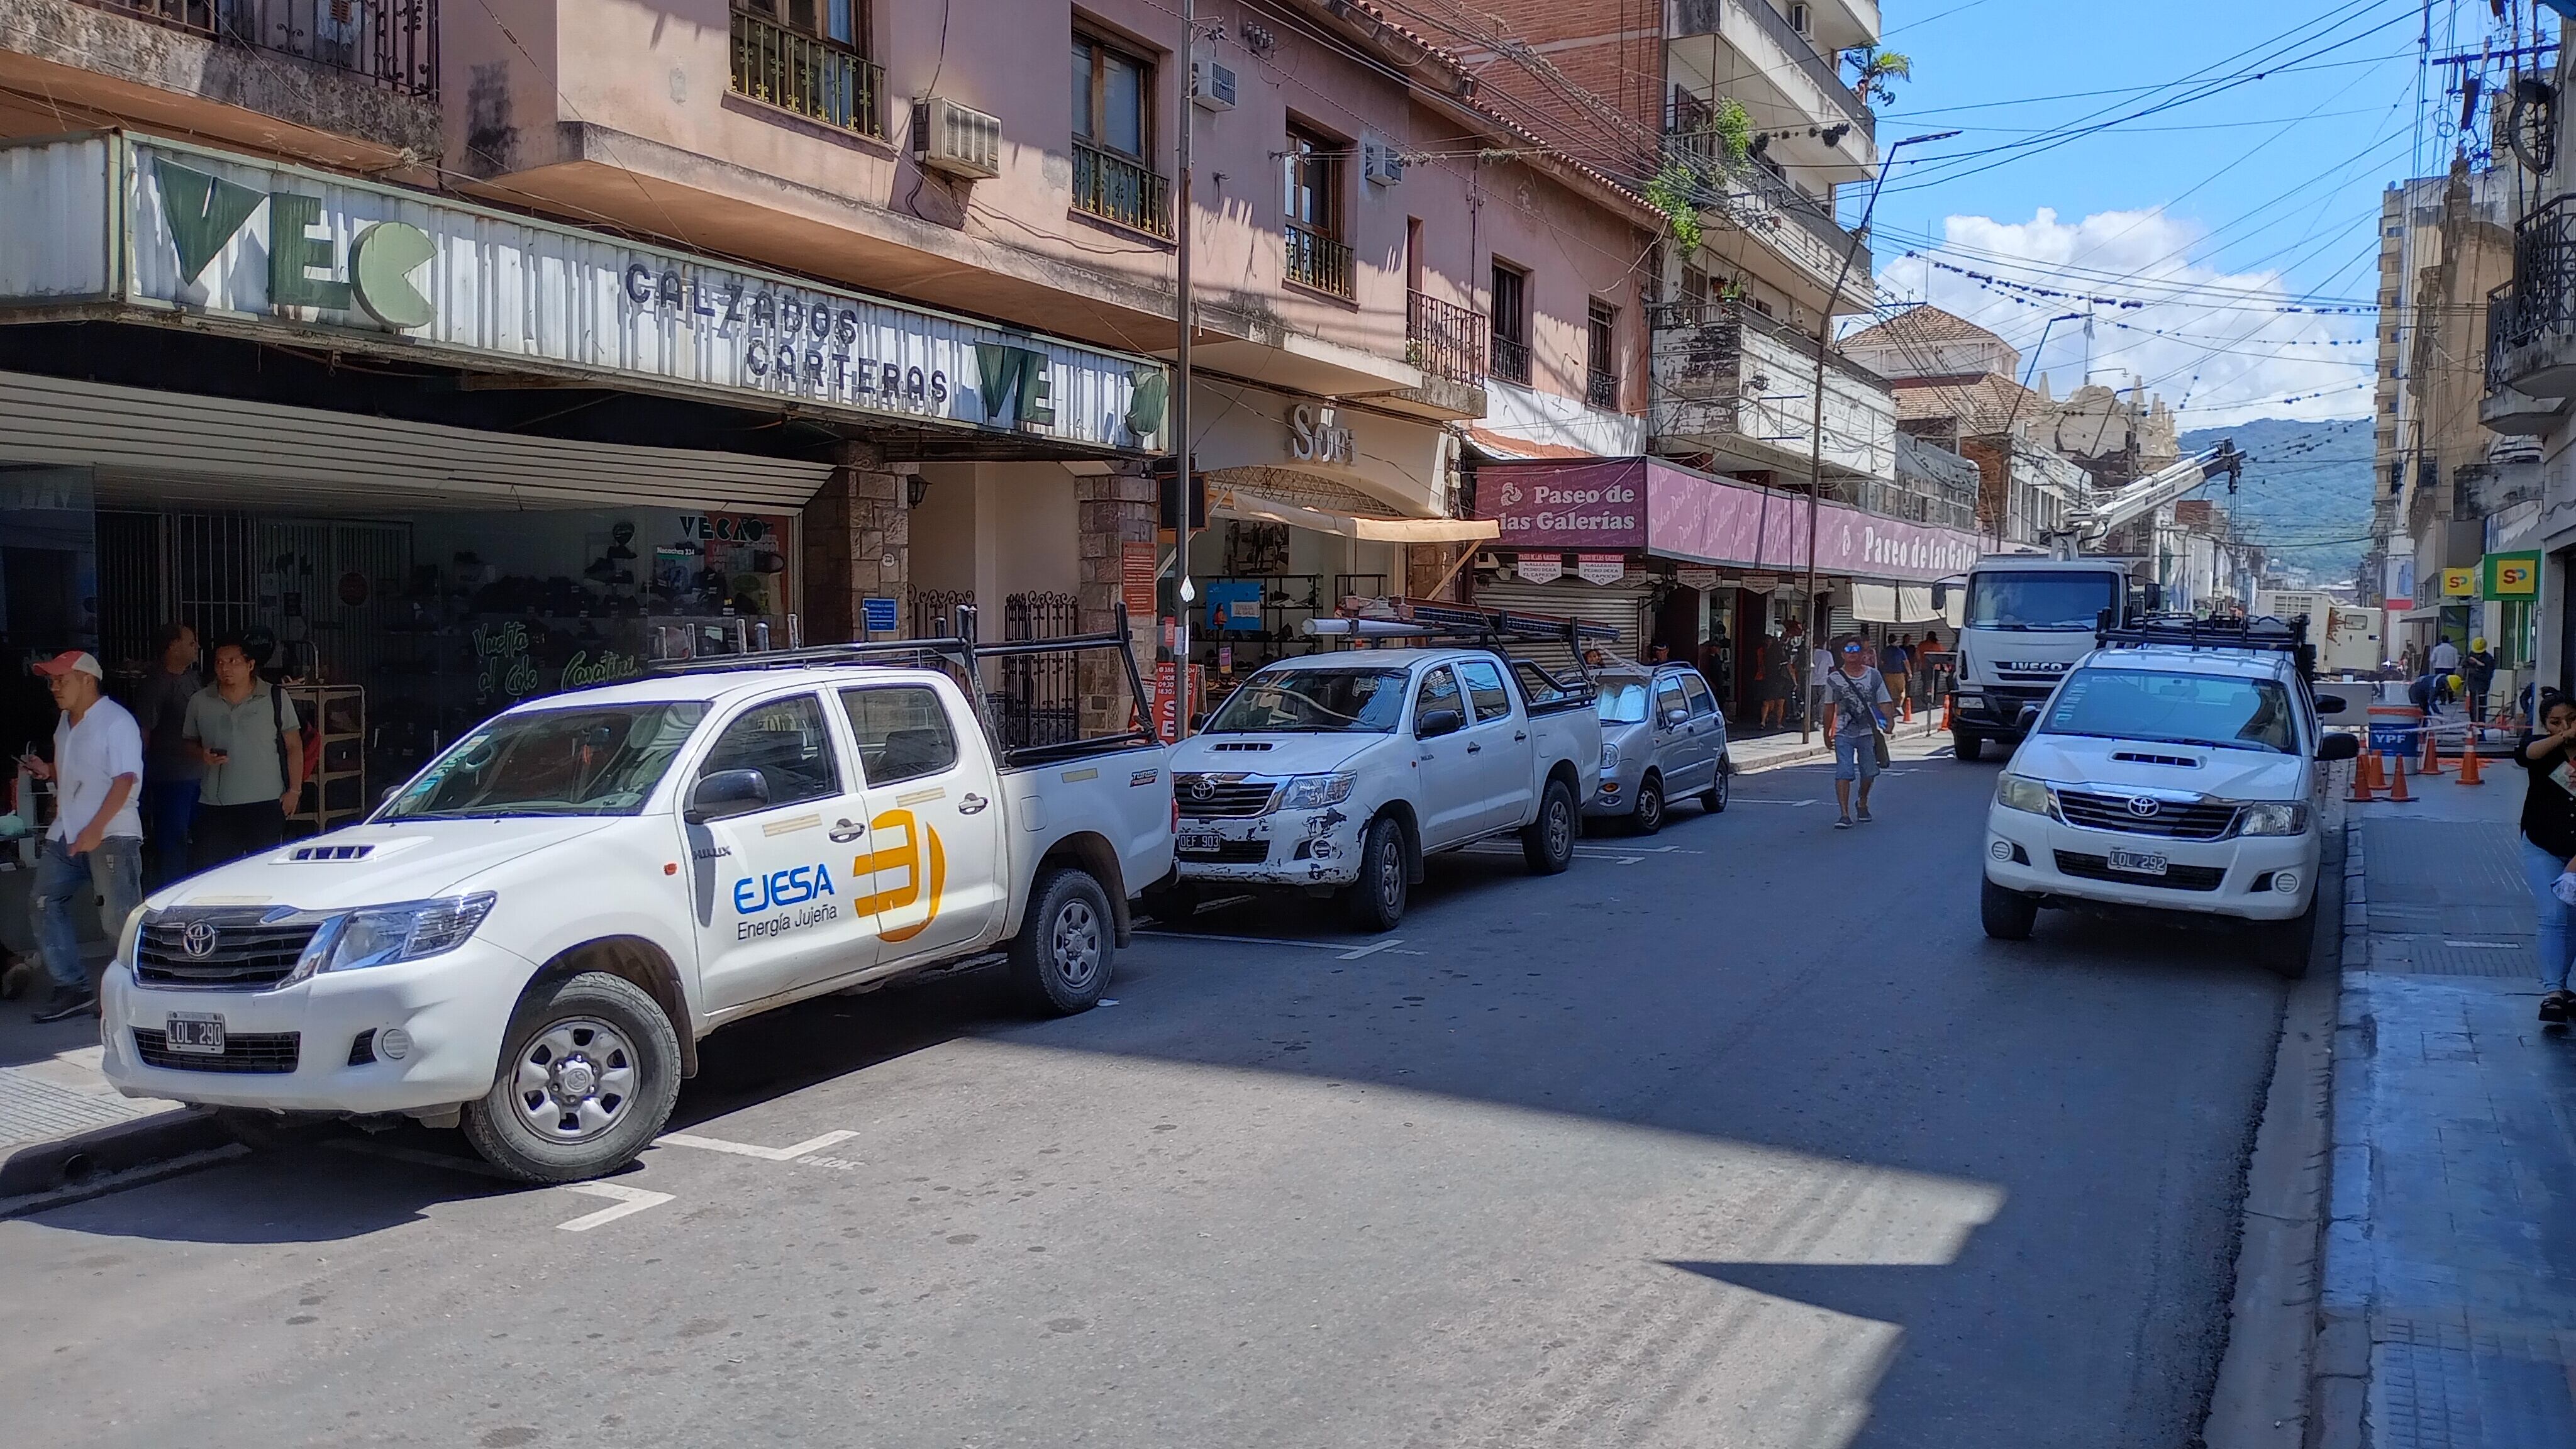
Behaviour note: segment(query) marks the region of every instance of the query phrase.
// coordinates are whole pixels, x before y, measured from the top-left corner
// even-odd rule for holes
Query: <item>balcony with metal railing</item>
[[[1491,341],[1491,375],[1494,379],[1522,387],[1529,387],[1531,380],[1531,351],[1526,342],[1506,337],[1497,332]]]
[[[1284,276],[1290,283],[1345,300],[1355,299],[1354,253],[1346,243],[1317,228],[1293,221],[1284,224]]]
[[[297,57],[405,95],[428,97],[437,94],[439,57],[437,0],[81,0],[91,8],[135,17],[223,44],[239,45]]]
[[[2479,419],[2489,430],[2508,435],[2538,436],[2557,426],[2576,390],[2576,195],[2563,195],[2533,210],[2515,226],[2512,281],[2489,293],[2486,306],[2485,393]]]
[[[1813,438],[1815,341],[1742,302],[1713,299],[1659,304],[1648,311],[1652,339],[1649,423],[1659,451],[1716,453],[1728,467],[1803,471]],[[1895,477],[1895,400],[1885,381],[1829,350],[1825,370],[1823,461],[1828,471],[1856,478]]]
[[[1841,273],[1847,252],[1852,260],[1847,284],[1866,302],[1874,262],[1867,241],[1841,226],[1830,207],[1751,159],[1740,163],[1728,160],[1722,136],[1704,125],[1699,108],[1667,106],[1667,153],[1689,165],[1699,178],[1700,194],[1695,198],[1703,211],[1716,213],[1780,253],[1825,286]]]
[[[1747,17],[1815,87],[1841,118],[1875,141],[1874,115],[1855,92],[1841,77],[1833,59],[1821,53],[1812,38],[1799,32],[1785,15],[1764,0],[1737,0],[1727,6],[1731,20],[1736,13]]]
[[[884,88],[882,68],[853,48],[792,29],[767,16],[735,8],[731,13],[731,89],[737,94],[842,130],[881,140],[886,136],[881,104]]]
[[[1621,378],[1619,372],[1587,366],[1585,399],[1589,406],[1606,411],[1619,411],[1621,402]]]
[[[1166,240],[1174,239],[1168,180],[1142,163],[1077,139],[1073,143],[1073,211]]]
[[[1408,362],[1430,374],[1473,387],[1486,381],[1486,318],[1473,310],[1433,298],[1419,291],[1409,291],[1407,320]]]

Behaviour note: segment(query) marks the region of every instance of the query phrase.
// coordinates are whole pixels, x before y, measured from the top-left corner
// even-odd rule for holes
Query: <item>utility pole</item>
[[[1177,510],[1174,570],[1176,603],[1175,734],[1184,739],[1191,733],[1191,625],[1195,591],[1189,561],[1192,533],[1193,474],[1190,401],[1192,388],[1193,281],[1192,136],[1198,78],[1195,66],[1196,29],[1194,0],[1180,0],[1181,56],[1185,78],[1178,104],[1175,252],[1177,316],[1176,376],[1171,405]]]
[[[1892,170],[1896,153],[1905,147],[1958,136],[1959,130],[1906,137],[1882,151],[1881,163],[1857,225],[1848,235],[1844,255],[1834,284],[1826,300],[1817,333],[1811,396],[1811,451],[1808,484],[1809,512],[1804,593],[1810,630],[1806,644],[1810,652],[1822,646],[1824,625],[1829,621],[1816,610],[1816,555],[1821,509],[1821,464],[1825,377],[1835,309],[1854,264],[1861,234],[1867,230],[1885,180]],[[1805,661],[1792,660],[1792,678],[1802,679],[1802,697],[1798,700],[1801,744],[1812,738],[1814,724],[1811,697],[1817,681],[1804,679]]]

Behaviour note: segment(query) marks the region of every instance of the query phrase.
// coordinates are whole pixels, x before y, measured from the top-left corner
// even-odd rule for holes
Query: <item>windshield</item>
[[[2073,672],[2055,697],[2041,726],[2042,733],[2293,753],[2300,748],[2285,688],[2272,680],[2123,669],[2086,668]]]
[[[1643,722],[1648,718],[1649,691],[1647,683],[1641,680],[1605,680],[1600,683],[1596,703],[1596,712],[1601,722],[1608,724],[1634,724]]]
[[[1278,671],[1255,676],[1232,694],[1209,722],[1203,733],[1352,732],[1390,733],[1396,728],[1404,709],[1406,672],[1394,670],[1309,668]]]
[[[2118,606],[2123,590],[2121,577],[2102,572],[1979,572],[1971,580],[1967,627],[2009,629],[2095,629],[2102,610]]]
[[[378,812],[378,821],[546,816],[631,815],[637,813],[707,709],[701,702],[673,702],[507,714],[488,721],[443,754]]]

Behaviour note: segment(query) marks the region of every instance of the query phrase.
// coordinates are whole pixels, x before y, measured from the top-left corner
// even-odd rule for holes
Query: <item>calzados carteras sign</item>
[[[117,245],[103,262],[67,255],[53,268],[41,256],[1,301],[21,304],[86,294],[230,325],[268,323],[345,333],[358,350],[461,353],[458,359],[631,381],[726,402],[791,402],[812,409],[1139,451],[1158,447],[1168,384],[1162,365],[602,235],[447,202],[421,194],[145,137],[102,135],[41,143],[43,165],[0,168],[0,209],[56,206],[86,190]],[[105,271],[105,287],[82,285],[81,276]]]

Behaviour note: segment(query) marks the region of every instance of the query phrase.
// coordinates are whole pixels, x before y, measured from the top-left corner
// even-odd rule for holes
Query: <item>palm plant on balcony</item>
[[[1854,93],[1866,105],[1884,106],[1894,102],[1895,94],[1889,82],[1896,80],[1911,80],[1911,58],[1900,52],[1861,47],[1846,53],[1845,59],[1855,67]]]

